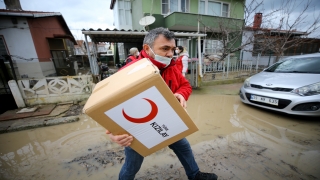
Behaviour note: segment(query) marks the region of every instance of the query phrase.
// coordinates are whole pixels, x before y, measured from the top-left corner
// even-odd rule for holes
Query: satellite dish
[[[141,18],[139,22],[139,24],[143,26],[147,26],[155,22],[155,17],[151,16],[146,16],[142,18]]]
[[[151,16],[146,16],[142,18],[141,18],[139,22],[140,25],[144,26],[144,30],[146,31],[146,27],[151,24],[155,22],[155,17]]]

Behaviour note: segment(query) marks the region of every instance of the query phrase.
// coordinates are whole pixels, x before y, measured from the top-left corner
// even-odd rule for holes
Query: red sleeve
[[[176,91],[175,93],[181,94],[185,99],[187,101],[192,92],[192,88],[189,82],[181,73],[177,73],[178,76],[177,76],[180,82],[180,86]]]

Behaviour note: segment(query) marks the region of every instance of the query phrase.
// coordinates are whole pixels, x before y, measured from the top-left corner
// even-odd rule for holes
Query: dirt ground
[[[201,171],[216,173],[220,179],[243,180],[270,179],[274,180],[291,179],[295,180],[320,179],[320,173],[319,169],[320,163],[320,122],[315,118],[289,116],[256,108],[242,104],[234,88],[236,87],[229,86],[221,95],[220,88],[210,89],[203,89],[193,93],[188,102],[188,113],[198,127],[199,131],[187,137],[190,143],[197,162]],[[116,180],[125,158],[123,148],[111,142],[105,133],[105,129],[89,117],[80,113],[84,105],[73,105],[70,111],[66,112],[65,116],[70,115],[80,114],[80,121],[72,123],[15,132],[0,134],[0,179],[30,179],[34,180],[51,179],[101,179]],[[187,180],[184,169],[174,153],[167,147],[145,158],[143,165],[136,176],[136,180]]]

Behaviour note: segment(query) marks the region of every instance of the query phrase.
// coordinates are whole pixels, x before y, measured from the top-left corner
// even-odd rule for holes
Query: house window
[[[230,5],[227,3],[215,1],[209,0],[200,0],[200,5],[199,14],[211,15],[216,16],[229,17],[229,9]]]
[[[119,13],[120,25],[132,25],[131,12],[131,5],[130,0],[119,0]]]
[[[162,14],[167,15],[165,14],[169,14],[173,12],[189,12],[189,0],[162,0]]]
[[[221,53],[223,49],[223,45],[221,41],[217,40],[206,40],[205,47],[205,54],[212,54]]]

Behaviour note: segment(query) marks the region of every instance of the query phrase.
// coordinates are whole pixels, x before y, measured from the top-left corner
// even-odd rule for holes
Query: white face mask
[[[170,63],[172,58],[170,58],[158,55],[154,53],[150,46],[149,47],[151,51],[155,56],[154,60],[155,58],[155,60],[164,64],[166,64],[166,68]]]
[[[137,51],[136,56],[139,56],[139,52],[138,53]]]
[[[179,54],[179,50],[175,50],[175,53],[178,54]]]

